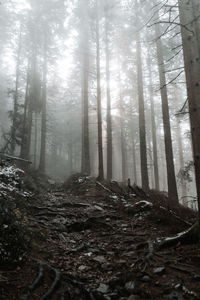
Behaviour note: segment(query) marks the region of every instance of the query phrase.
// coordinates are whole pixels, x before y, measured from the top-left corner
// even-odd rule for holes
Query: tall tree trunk
[[[46,38],[45,36],[44,49],[44,54],[43,71],[43,75],[42,94],[42,111],[41,130],[41,142],[40,155],[39,170],[44,173],[45,172],[46,148],[46,90],[47,72],[47,43]]]
[[[88,15],[87,11],[88,7],[86,0],[83,4],[84,4],[82,8],[83,10],[83,14],[82,18],[83,18],[82,30],[81,34],[82,34],[81,40],[82,38],[81,45],[81,51],[83,51],[82,68],[82,146],[81,167],[81,172],[84,174],[90,175],[91,171],[90,164],[90,153],[89,132],[89,118],[88,87],[89,65],[89,49],[88,45],[89,41]]]
[[[121,73],[119,68],[119,93],[120,91],[119,100],[119,106],[120,124],[120,136],[121,154],[121,167],[122,181],[124,184],[127,180],[127,156],[126,141],[125,136],[124,117],[124,111],[122,94],[121,87]],[[118,63],[120,67],[120,62],[118,62]]]
[[[193,2],[186,0],[178,0],[179,8],[179,13],[181,26],[181,30],[183,45],[183,49],[185,68],[187,89],[188,95],[189,109],[191,129],[194,162],[195,168],[195,173],[197,193],[198,203],[198,218],[200,224],[200,125],[200,100],[200,54],[199,47],[198,38],[200,34],[199,26],[197,26],[194,14],[193,7]],[[197,12],[197,13],[199,17],[199,12]]]
[[[72,145],[71,141],[68,145],[68,162],[69,174],[71,175],[73,172],[73,152]]]
[[[139,115],[139,126],[140,146],[140,151],[141,171],[141,175],[142,187],[144,191],[148,191],[149,189],[148,166],[147,168],[147,158],[146,137],[146,132],[145,119],[144,104],[143,83],[142,61],[141,57],[141,53],[140,34],[138,30],[137,29],[136,36],[136,49],[137,65],[137,69],[138,89],[138,95]]]
[[[20,64],[21,48],[21,41],[22,37],[21,32],[21,26],[20,28],[19,39],[17,55],[16,72],[15,90],[14,95],[14,100],[13,117],[11,131],[11,151],[10,149],[11,155],[13,155],[15,150],[16,144],[16,135],[17,123],[18,105],[18,97],[19,79],[19,75],[20,71],[19,68]]]
[[[30,77],[29,62],[28,64],[27,70],[26,85],[25,99],[24,104],[23,120],[22,129],[22,135],[21,144],[20,153],[20,157],[25,159],[25,150],[27,142],[27,113],[28,109],[29,91],[29,75]]]
[[[105,29],[105,38],[106,54],[106,80],[107,88],[106,86],[107,104],[107,179],[109,182],[112,178],[112,125],[111,108],[111,104],[110,85],[110,56],[109,49],[108,30],[108,17],[106,12]]]
[[[133,161],[133,169],[134,183],[137,184],[137,169],[136,160],[136,156],[135,141],[135,137],[133,137],[132,144]]]
[[[25,144],[24,154],[24,158],[26,159],[30,159],[30,151],[31,143],[32,127],[32,119],[33,119],[32,117],[33,113],[30,101],[29,101],[28,105],[28,109],[27,124],[27,132]]]
[[[121,101],[122,103],[121,95],[120,97],[120,131],[121,129],[120,134],[121,146],[122,164],[122,181],[124,184],[127,180],[127,155],[126,142],[125,135],[124,120],[124,116],[122,104]]]
[[[98,0],[96,0],[97,9],[96,12],[96,57],[97,77],[97,112],[98,132],[98,160],[99,158],[98,165],[98,179],[101,180],[104,178],[103,158],[103,152],[102,133],[102,121],[101,102],[101,83],[100,64],[100,50],[99,31],[99,24],[98,5]]]
[[[149,91],[150,99],[151,117],[151,129],[152,133],[153,155],[153,161],[154,175],[155,185],[155,189],[158,190],[160,189],[159,184],[159,177],[158,164],[157,145],[157,136],[156,129],[155,112],[154,101],[153,92],[153,88],[152,75],[151,64],[150,55],[148,52],[148,60],[149,78]]]
[[[182,136],[180,124],[180,119],[179,121],[177,117],[176,124],[177,130],[177,134],[178,149],[179,161],[179,165],[180,169],[182,169],[184,168],[184,164],[183,149]],[[185,182],[181,182],[182,195],[183,199],[183,205],[186,206],[187,206],[187,188],[186,182],[184,181]]]
[[[37,112],[35,112],[35,118],[34,122],[35,120],[34,127],[35,125],[34,136],[34,166],[36,170],[37,160],[37,142],[38,132],[37,117]]]
[[[165,148],[166,158],[167,173],[168,189],[169,203],[173,204],[177,204],[178,202],[178,197],[176,180],[173,156],[173,150],[172,145],[171,132],[169,112],[168,99],[166,83],[165,70],[164,63],[163,46],[161,40],[160,35],[161,37],[160,25],[158,24],[156,25],[155,26],[155,30],[157,41],[156,39],[157,56],[159,72],[160,84],[160,88],[162,104],[162,111],[164,131]]]

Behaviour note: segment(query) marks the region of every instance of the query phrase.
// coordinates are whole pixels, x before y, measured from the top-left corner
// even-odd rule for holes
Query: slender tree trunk
[[[72,143],[69,143],[68,146],[68,162],[69,174],[71,175],[73,171],[73,154]]]
[[[137,45],[136,46],[137,66],[138,89],[138,95],[139,115],[139,126],[140,146],[140,151],[141,171],[141,175],[142,187],[144,191],[148,191],[149,189],[148,166],[147,168],[147,158],[146,137],[146,132],[145,119],[144,104],[143,83],[142,61],[141,56],[141,51],[140,36],[139,31],[137,31],[136,36],[136,41]]]
[[[88,88],[89,66],[89,46],[88,48],[89,39],[88,16],[87,11],[88,5],[84,1],[82,10],[83,8],[83,19],[82,30],[81,35],[82,33],[81,51],[83,51],[83,57],[82,64],[83,62],[82,75],[82,147],[81,168],[81,172],[84,174],[90,175],[91,171],[90,164],[90,153],[89,132],[89,111]]]
[[[99,161],[98,170],[98,179],[101,180],[104,178],[103,158],[103,152],[102,133],[102,121],[101,102],[101,84],[100,65],[100,51],[99,32],[99,24],[98,5],[98,0],[97,1],[97,6],[96,25],[96,56],[97,76],[97,111],[98,131],[98,157]]]
[[[191,129],[194,162],[195,168],[195,173],[197,193],[198,203],[198,218],[200,224],[200,127],[199,125],[200,115],[200,56],[198,38],[200,34],[200,27],[196,24],[193,7],[193,1],[183,0],[178,0],[179,8],[179,13],[181,26],[181,30],[183,45],[183,49],[185,68],[187,89],[188,95],[189,109]],[[197,13],[199,17],[199,10]]]
[[[132,147],[133,159],[133,169],[134,183],[137,184],[137,172],[136,157],[135,142],[135,138],[133,137]]]
[[[184,168],[184,164],[183,149],[182,136],[180,124],[180,120],[177,119],[176,121],[177,133],[178,150],[179,159],[179,163],[180,169],[182,169]],[[186,206],[187,206],[187,197],[186,199],[187,193],[187,186],[185,181],[181,183],[182,194],[183,200],[183,205]]]
[[[38,133],[37,118],[37,112],[35,112],[35,122],[34,126],[35,124],[34,139],[34,166],[36,170],[37,160],[37,141]]]
[[[110,85],[110,55],[109,50],[108,31],[108,17],[106,12],[105,29],[105,33],[106,41],[105,39],[106,53],[106,80],[107,88],[106,86],[107,104],[107,180],[110,181],[111,181],[112,177],[112,125],[111,108],[111,104]]]
[[[20,72],[19,68],[20,64],[21,48],[21,26],[20,29],[19,40],[17,56],[16,71],[15,91],[14,94],[14,101],[13,118],[11,130],[11,155],[13,155],[15,150],[16,144],[16,137],[17,123],[18,105],[18,97],[19,79],[19,72]]]
[[[122,178],[122,182],[125,183],[126,183],[127,179],[127,155],[126,142],[125,135],[124,118],[124,111],[122,95],[121,86],[121,78],[120,69],[119,72],[119,83],[120,89],[119,102],[119,106],[120,124],[120,135],[121,153],[121,160],[122,164],[121,166]]]
[[[25,159],[25,150],[27,142],[27,112],[28,108],[29,92],[29,75],[30,77],[29,71],[30,73],[29,67],[29,63],[28,65],[27,71],[26,86],[25,98],[24,105],[23,121],[22,128],[23,128],[22,131],[21,148],[20,149],[20,157]]]
[[[27,125],[27,134],[25,143],[24,156],[25,159],[30,159],[30,151],[31,143],[32,127],[32,113],[33,115],[31,104],[29,100],[28,108]]]
[[[164,131],[165,148],[166,158],[167,174],[168,188],[168,192],[169,200],[171,204],[177,204],[178,202],[178,197],[176,181],[174,165],[173,154],[172,142],[171,135],[170,119],[169,114],[168,97],[167,92],[165,72],[164,61],[163,48],[162,44],[161,39],[157,37],[160,37],[161,34],[159,25],[158,23],[155,27],[156,36],[157,39],[156,44],[157,52],[157,56],[159,71],[160,84],[160,88],[162,103],[162,111]]]
[[[159,178],[158,163],[157,144],[156,122],[155,119],[155,112],[154,101],[153,92],[152,73],[151,66],[150,55],[148,52],[148,60],[149,78],[149,91],[150,99],[151,117],[151,123],[152,139],[153,149],[152,147],[153,153],[153,161],[154,175],[155,185],[155,189],[158,190],[160,189],[159,184]]]
[[[82,111],[83,115],[82,128],[83,131],[82,136],[82,162],[81,167],[82,173],[89,175],[90,175],[90,155],[89,136],[89,122],[88,103],[88,76],[89,62],[88,53],[84,53],[84,63],[83,70],[84,74],[83,81],[83,86],[82,95],[83,99],[82,104]]]
[[[122,104],[121,102],[120,104],[120,134],[121,146],[122,164],[122,181],[124,184],[127,180],[127,155],[126,142],[125,135],[124,120],[124,116],[123,111]],[[121,99],[120,98],[120,103],[121,101]]]
[[[45,37],[44,52],[43,73],[42,95],[42,111],[41,130],[41,142],[40,155],[39,170],[44,173],[45,172],[46,148],[46,90],[47,72],[47,42]]]

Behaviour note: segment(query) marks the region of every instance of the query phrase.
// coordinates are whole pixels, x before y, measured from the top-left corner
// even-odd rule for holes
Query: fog
[[[193,199],[196,195],[194,175],[184,62],[179,22],[179,12],[175,1],[110,0],[2,0],[0,4],[0,123],[0,141],[1,153],[32,161],[32,168],[47,174],[57,181],[63,181],[76,172],[104,179],[127,183],[128,179],[146,190],[150,188],[168,192],[173,199],[177,188],[180,203],[196,208]]]

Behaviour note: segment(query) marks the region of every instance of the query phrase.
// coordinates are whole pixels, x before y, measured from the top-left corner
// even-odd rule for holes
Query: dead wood
[[[180,217],[173,211],[166,208],[162,206],[160,206],[160,210],[161,209],[167,212],[175,218],[180,221],[186,225],[192,226],[192,224],[190,222],[186,221]]]
[[[0,157],[3,158],[11,160],[18,161],[29,164],[32,164],[32,162],[28,160],[13,156],[2,153],[0,153]]]
[[[96,184],[106,191],[110,193],[112,193],[112,191],[106,187],[101,183],[98,181],[96,181]]]

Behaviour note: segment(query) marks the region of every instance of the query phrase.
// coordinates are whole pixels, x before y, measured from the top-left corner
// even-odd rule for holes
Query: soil
[[[95,299],[130,299],[151,299],[155,300],[174,299],[200,299],[200,244],[194,244],[182,245],[180,242],[170,247],[152,251],[152,247],[158,238],[171,236],[188,228],[195,218],[195,212],[180,206],[175,209],[171,210],[166,206],[165,195],[153,192],[148,196],[139,190],[128,190],[120,189],[116,183],[115,192],[112,185],[107,186],[103,183],[98,184],[94,179],[86,179],[65,184],[65,190],[51,191],[45,194],[40,194],[35,200],[28,203],[28,218],[33,237],[33,243],[24,263],[13,270],[0,270],[0,300],[23,299],[37,300],[48,299],[66,299],[70,300]],[[149,201],[138,205],[141,200]]]

